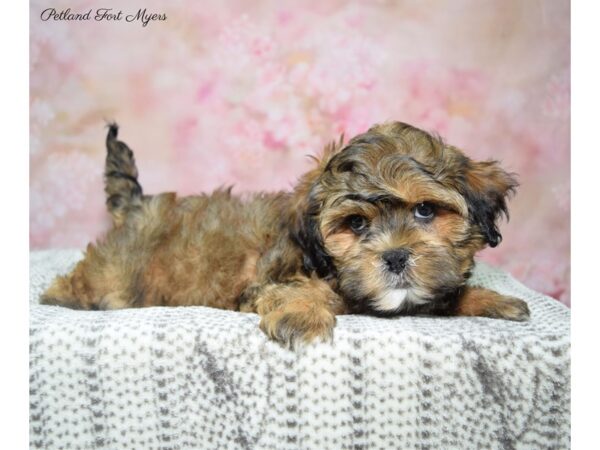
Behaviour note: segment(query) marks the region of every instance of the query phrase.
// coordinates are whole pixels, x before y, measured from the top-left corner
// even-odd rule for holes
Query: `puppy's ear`
[[[319,225],[319,218],[324,195],[323,174],[328,171],[329,162],[335,154],[339,152],[343,144],[343,136],[339,142],[334,142],[325,147],[323,154],[320,158],[315,158],[317,166],[305,174],[300,180],[293,193],[293,197],[290,203],[292,209],[290,213],[291,220],[290,227],[292,239],[299,245],[303,252],[303,265],[307,272],[315,272],[321,277],[327,277],[335,274],[335,267],[331,258],[325,249]]]
[[[303,267],[307,273],[316,272],[319,277],[326,278],[335,275],[336,271],[332,259],[325,249],[322,236],[318,224],[318,212],[314,210],[314,207],[310,207],[297,216],[296,222],[292,227],[291,234],[292,238],[299,246],[303,252]]]
[[[495,247],[501,242],[502,237],[497,227],[497,222],[502,214],[508,219],[508,211],[506,203],[507,197],[515,192],[518,185],[514,175],[508,173],[502,169],[497,161],[485,161],[481,162],[469,161],[465,175],[464,193],[468,206],[471,220],[479,226],[486,242],[491,247]]]

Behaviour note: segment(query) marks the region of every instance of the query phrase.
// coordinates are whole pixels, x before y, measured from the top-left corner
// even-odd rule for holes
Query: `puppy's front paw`
[[[526,302],[518,298],[506,296],[499,296],[490,308],[490,317],[492,317],[516,321],[527,321],[530,317],[530,311]]]
[[[530,313],[527,303],[520,299],[510,296],[506,296],[484,288],[476,287],[466,287],[459,298],[456,313],[456,315],[463,316],[476,316],[518,321],[525,321],[529,319]]]
[[[295,348],[300,344],[308,343],[317,339],[325,341],[333,339],[333,331],[336,322],[335,315],[325,308],[318,308],[312,307],[302,309],[289,304],[283,308],[273,311],[263,316],[260,323],[260,327],[268,337],[280,343],[288,348]]]

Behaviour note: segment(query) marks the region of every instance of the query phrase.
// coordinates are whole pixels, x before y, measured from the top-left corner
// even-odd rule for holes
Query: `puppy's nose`
[[[405,249],[400,248],[400,249],[387,250],[382,254],[382,258],[385,262],[389,270],[394,273],[398,274],[403,271],[410,255],[409,251]]]

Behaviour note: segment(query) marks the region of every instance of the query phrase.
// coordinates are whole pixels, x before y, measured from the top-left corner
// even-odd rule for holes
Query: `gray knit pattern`
[[[152,308],[109,311],[76,311],[60,307],[38,305],[39,296],[57,274],[66,274],[83,255],[79,250],[55,250],[30,253],[30,445],[34,449],[474,449],[565,449],[570,447],[570,310],[558,302],[528,289],[505,273],[478,262],[471,283],[527,300],[533,316],[526,324],[483,318],[400,317],[388,319],[349,315],[339,316],[332,343],[316,343],[291,352],[268,340],[258,328],[258,315],[202,307]]]

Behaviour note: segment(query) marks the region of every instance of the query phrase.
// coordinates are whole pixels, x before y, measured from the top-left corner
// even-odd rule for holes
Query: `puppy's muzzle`
[[[401,248],[396,249],[388,250],[382,254],[382,258],[386,264],[388,270],[396,274],[400,274],[405,268],[409,258],[410,254],[408,250]]]

